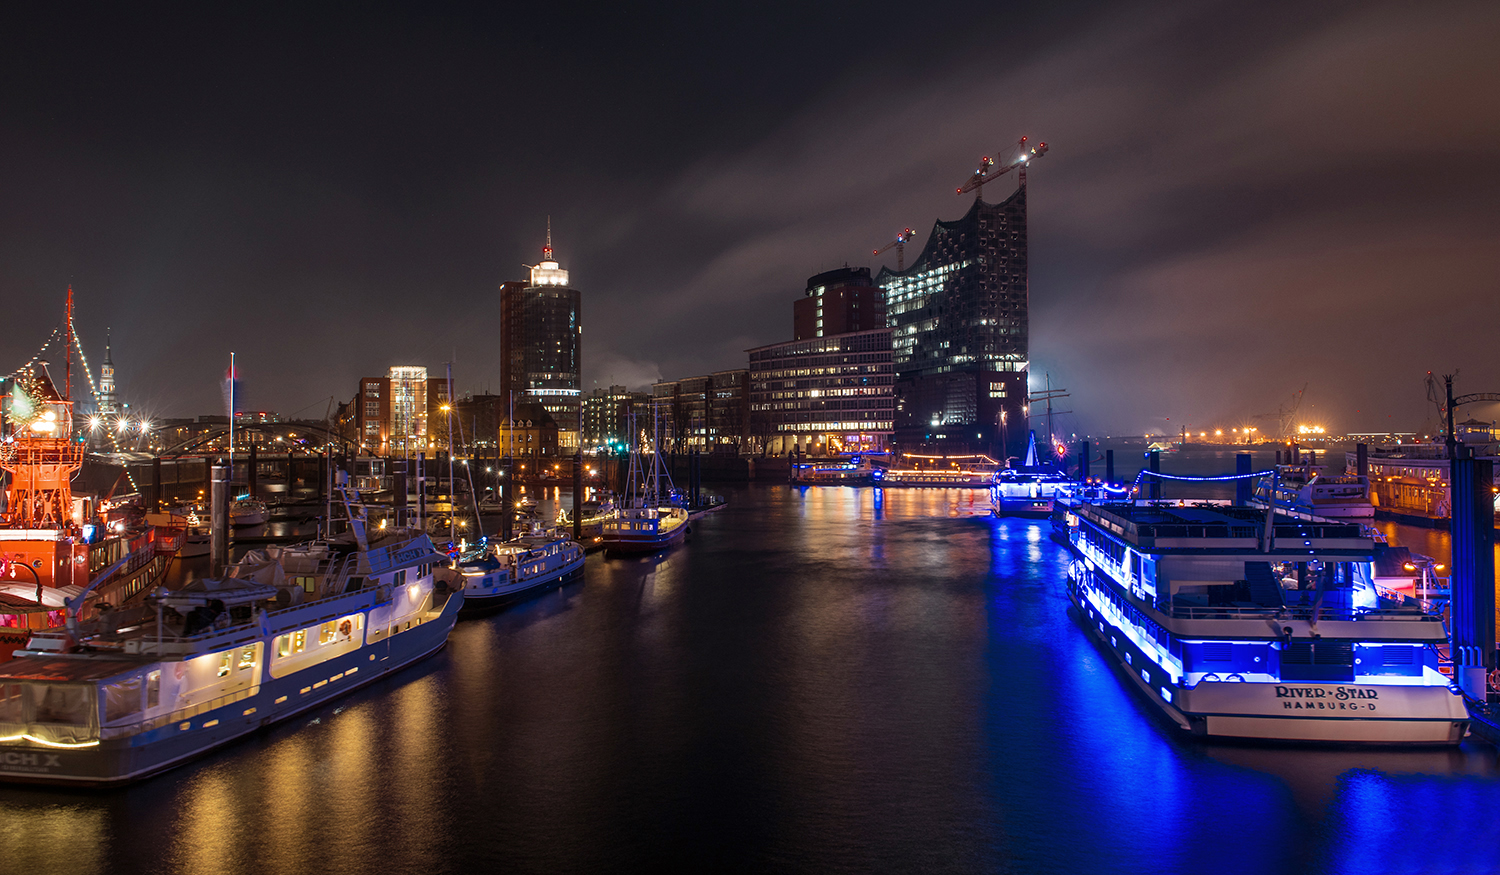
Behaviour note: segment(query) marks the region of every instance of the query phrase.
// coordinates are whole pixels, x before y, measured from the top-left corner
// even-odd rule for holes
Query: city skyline
[[[1222,5],[1144,4],[1128,10],[1084,3],[1017,15],[1013,29],[975,33],[960,26],[971,8],[910,17],[901,49],[839,66],[808,51],[837,35],[874,44],[890,26],[814,11],[799,27],[771,13],[717,47],[682,40],[714,19],[602,21],[565,9],[544,29],[524,15],[450,19],[382,7],[358,22],[213,17],[161,22],[11,19],[3,116],[4,183],[12,195],[0,244],[0,278],[12,326],[0,347],[8,370],[27,360],[58,321],[67,285],[76,288],[81,336],[95,360],[109,327],[122,400],[161,417],[214,412],[229,350],[237,351],[249,406],[316,415],[364,374],[453,360],[460,393],[499,389],[497,291],[539,247],[547,214],[590,301],[583,387],[631,386],[743,366],[747,349],[785,340],[785,311],[808,275],[843,265],[894,265],[867,254],[901,230],[959,218],[971,201],[951,194],[982,154],[995,154],[1023,134],[1053,145],[1030,179],[1032,376],[1072,390],[1073,430],[1167,432],[1274,412],[1307,383],[1305,411],[1341,431],[1412,430],[1428,416],[1422,376],[1457,369],[1466,392],[1500,386],[1500,366],[1470,324],[1493,322],[1496,224],[1483,193],[1495,184],[1497,83],[1482,62],[1500,27],[1500,15],[1482,4],[1452,3],[1414,9],[1393,4],[1337,4],[1270,14]],[[734,63],[734,50],[755,38],[800,60],[774,74]],[[470,110],[491,99],[535,133],[503,142]],[[609,45],[608,24],[674,48],[652,59]],[[593,58],[563,77],[523,71],[529,58]],[[318,62],[329,45],[359,88]],[[488,50],[526,31],[502,65]],[[622,72],[614,84],[598,76],[611,63]],[[274,64],[253,50],[277,46]]]

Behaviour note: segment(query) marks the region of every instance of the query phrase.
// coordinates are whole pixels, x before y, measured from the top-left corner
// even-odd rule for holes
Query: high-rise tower
[[[524,400],[541,403],[557,424],[559,448],[568,449],[578,447],[581,394],[581,293],[569,285],[569,272],[561,268],[553,253],[549,218],[542,262],[529,268],[529,283],[508,282],[501,285],[502,385],[518,404]]]
[[[895,439],[904,449],[927,448],[944,452],[990,452],[1022,457],[1027,441],[1029,338],[1026,215],[1026,189],[1024,185],[1004,202],[992,205],[977,199],[966,215],[955,221],[937,221],[921,254],[906,271],[881,270],[875,283],[885,290],[887,322],[892,329],[896,385]]]

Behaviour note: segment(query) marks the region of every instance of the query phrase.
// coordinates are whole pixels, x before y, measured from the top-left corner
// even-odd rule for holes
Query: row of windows
[[[784,423],[777,425],[777,431],[798,432],[820,432],[857,430],[862,431],[893,431],[893,425],[892,421],[862,421],[858,422],[818,422]]]
[[[816,354],[878,352],[889,347],[889,336],[885,330],[873,329],[868,333],[848,334],[818,339],[799,341],[751,351],[750,361],[755,362],[781,358],[789,358]]]
[[[882,414],[889,415],[894,405],[891,399],[884,400],[851,399],[826,401],[816,400],[806,401],[779,401],[752,405],[752,411],[819,410],[863,410],[878,415]]]
[[[893,374],[893,367],[888,363],[884,365],[862,365],[838,367],[808,367],[761,371],[757,371],[754,376],[753,384],[759,384],[765,381],[796,377],[829,376],[835,377],[862,374]]]

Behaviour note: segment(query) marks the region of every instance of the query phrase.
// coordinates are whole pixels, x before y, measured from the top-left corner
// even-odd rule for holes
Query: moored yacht
[[[491,545],[457,560],[457,570],[461,575],[465,616],[501,606],[528,593],[545,587],[559,585],[577,576],[584,568],[585,556],[582,546],[557,530],[538,529],[506,542]]]
[[[1308,464],[1278,465],[1275,477],[1264,477],[1255,489],[1251,504],[1264,508],[1273,494],[1276,507],[1328,519],[1369,521],[1374,519],[1374,506],[1371,500],[1370,482],[1368,477],[1355,474],[1324,474],[1320,467]]]
[[[70,602],[68,630],[34,634],[26,648],[0,667],[0,781],[94,786],[123,783],[157,773],[398,670],[442,648],[464,599],[434,588],[433,565],[445,561],[425,534],[402,529],[382,530],[367,539],[361,515],[347,536],[290,547],[254,551],[222,578],[200,580],[177,591],[156,590],[144,606],[84,615],[84,594]]]
[[[1465,735],[1469,718],[1462,699],[1441,669],[1447,639],[1441,618],[1414,600],[1376,584],[1376,544],[1356,524],[1298,517],[1225,503],[1140,502],[1076,503],[1054,513],[1055,531],[1077,556],[1068,573],[1068,596],[1084,627],[1143,697],[1184,730],[1199,736],[1305,742],[1455,744]]]
[[[615,516],[603,522],[601,541],[606,550],[625,553],[655,552],[683,542],[689,526],[689,513],[685,508],[670,506],[643,505],[623,508]]]
[[[660,452],[652,452],[649,473],[645,471],[635,436],[636,431],[633,413],[630,417],[630,428],[633,435],[624,501],[615,514],[603,522],[600,541],[607,551],[630,553],[654,552],[682,543],[690,527],[690,512],[685,506],[672,500],[673,491],[670,477],[665,471]],[[660,447],[659,431],[654,422],[655,437],[652,447]]]
[[[269,509],[266,503],[258,499],[246,497],[233,501],[228,511],[230,524],[236,526],[251,526],[265,524],[269,518]]]
[[[991,505],[995,516],[1010,516],[1044,518],[1051,516],[1055,499],[1071,497],[1079,488],[1079,483],[1061,472],[1041,469],[1022,471],[1007,469],[998,474],[991,489]]]

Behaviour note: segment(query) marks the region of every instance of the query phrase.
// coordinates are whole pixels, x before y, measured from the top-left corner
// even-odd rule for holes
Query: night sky
[[[583,294],[585,386],[632,385],[746,365],[745,348],[791,338],[791,305],[811,274],[847,263],[879,268],[870,251],[910,224],[923,245],[935,218],[958,218],[970,202],[953,194],[983,154],[998,154],[1024,134],[1052,145],[1030,175],[1032,374],[1072,390],[1073,428],[1115,433],[1242,424],[1289,401],[1305,382],[1307,417],[1342,431],[1414,430],[1432,418],[1423,375],[1460,369],[1460,392],[1500,392],[1500,3],[1003,3],[643,6],[487,5],[468,10],[364,4],[74,8],[9,3],[0,17],[0,372],[22,364],[60,320],[67,285],[76,289],[79,331],[96,368],[110,325],[123,398],[156,417],[217,412],[228,353],[237,352],[248,406],[312,419],[393,364],[454,365],[459,392],[498,388],[498,286],[538,260],[549,214],[558,258]],[[1496,404],[1462,411],[1500,419]]]

